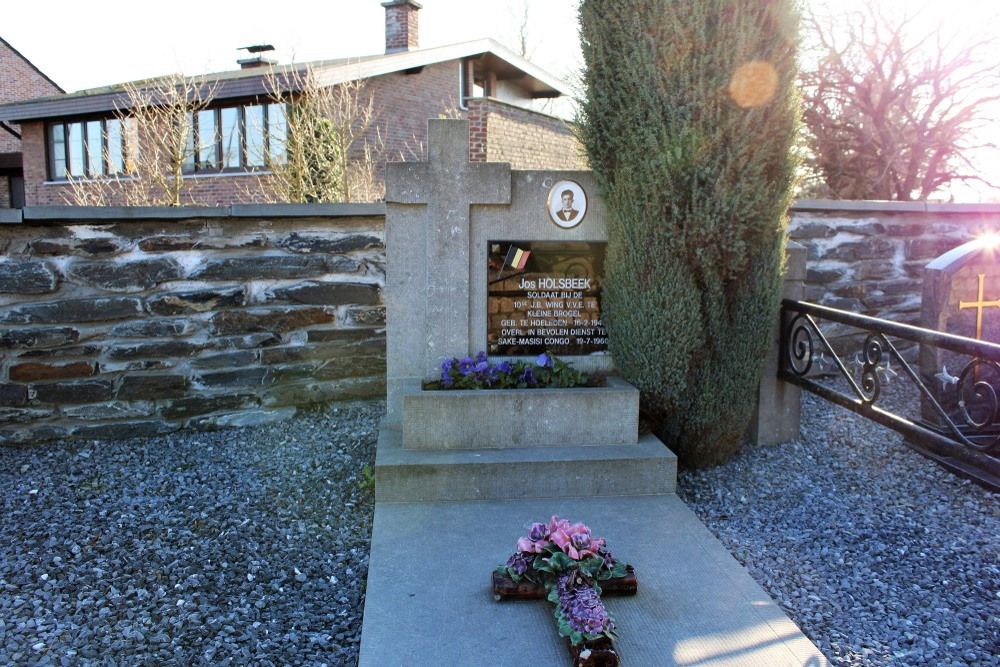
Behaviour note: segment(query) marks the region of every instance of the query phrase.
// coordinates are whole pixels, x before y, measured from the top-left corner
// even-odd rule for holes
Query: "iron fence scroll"
[[[998,399],[1000,374],[1000,345],[835,309],[811,303],[786,299],[782,301],[781,356],[778,377],[903,434],[918,449],[925,448],[938,458],[950,458],[961,462],[963,467],[983,471],[987,477],[1000,478],[1000,432]],[[926,385],[926,380],[906,360],[893,340],[912,342],[971,357],[956,377],[943,368],[933,377],[944,385],[954,385],[958,398],[958,411],[950,413]],[[906,379],[935,417],[937,425],[905,417],[877,405],[884,385],[897,376]],[[862,346],[847,363],[837,354],[817,321],[845,325],[858,329],[865,336]],[[846,381],[848,392],[840,391],[821,381],[829,363],[835,371],[830,374]]]

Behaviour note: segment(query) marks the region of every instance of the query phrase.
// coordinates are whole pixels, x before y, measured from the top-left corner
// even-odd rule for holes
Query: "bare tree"
[[[302,203],[315,202],[376,201],[384,197],[384,186],[379,173],[384,151],[384,143],[376,123],[377,115],[372,98],[366,92],[364,82],[359,80],[328,86],[322,85],[313,70],[308,67],[302,70],[291,68],[270,73],[269,82],[273,101],[281,103],[285,137],[272,137],[272,141],[282,145],[279,150],[272,151],[267,164],[270,173],[259,176],[256,191],[250,195],[257,201]],[[280,91],[295,90],[291,95]]]
[[[975,39],[950,35],[941,29],[920,29],[928,20],[919,10],[890,15],[876,0],[862,0],[856,7],[806,15],[804,23],[805,54],[802,74],[803,118],[808,134],[807,164],[817,182],[812,193],[842,199],[924,200],[955,181],[977,181],[989,184],[973,163],[975,152],[990,145],[977,136],[996,114],[1000,77],[996,59],[998,41],[992,34]]]
[[[106,177],[70,179],[71,190],[66,203],[78,205],[106,205],[117,203],[132,206],[148,205],[169,206],[198,203],[186,190],[184,172],[187,165],[192,164],[195,154],[193,115],[209,106],[215,92],[215,86],[207,84],[202,77],[187,78],[179,73],[158,79],[124,84],[124,101],[117,105],[116,115],[122,129],[122,159],[117,168],[108,148],[104,148],[103,162],[111,167]]]

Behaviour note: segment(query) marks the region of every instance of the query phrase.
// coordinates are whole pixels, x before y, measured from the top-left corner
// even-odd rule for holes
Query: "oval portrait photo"
[[[584,190],[577,182],[569,180],[563,180],[556,183],[550,190],[547,204],[550,217],[554,223],[565,229],[576,227],[584,218],[587,208],[587,199]]]

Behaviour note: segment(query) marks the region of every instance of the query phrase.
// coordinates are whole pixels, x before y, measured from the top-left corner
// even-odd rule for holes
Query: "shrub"
[[[658,424],[657,432],[687,466],[705,466],[724,462],[736,449],[749,421],[780,298],[786,218],[797,164],[790,151],[798,125],[798,98],[793,88],[798,20],[793,0],[582,0],[581,31],[586,68],[580,122],[581,136],[607,207],[609,243],[602,300],[610,347],[618,370],[641,389],[644,411]]]

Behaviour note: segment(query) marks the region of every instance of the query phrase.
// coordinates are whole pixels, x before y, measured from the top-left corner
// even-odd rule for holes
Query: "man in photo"
[[[579,211],[573,208],[574,198],[574,194],[572,190],[568,189],[561,192],[562,207],[556,214],[559,220],[564,221],[571,221],[575,219],[579,213]]]

